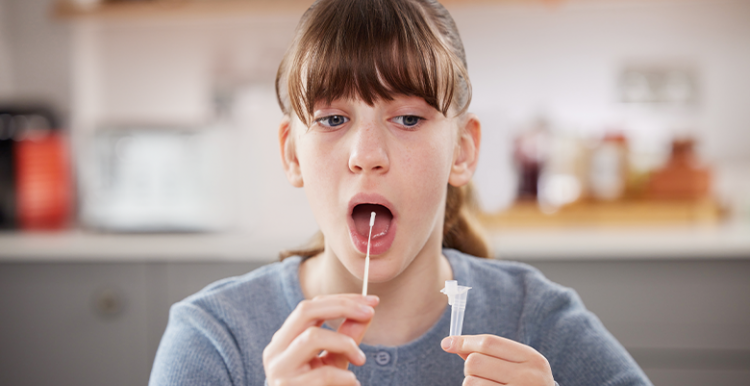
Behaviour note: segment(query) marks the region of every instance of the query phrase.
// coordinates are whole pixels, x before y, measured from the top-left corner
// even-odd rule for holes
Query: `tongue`
[[[359,204],[354,209],[352,215],[357,233],[367,238],[369,231],[369,225],[372,211],[376,213],[375,222],[372,229],[372,237],[374,237],[385,234],[388,230],[393,217],[390,211],[382,205],[374,204]]]

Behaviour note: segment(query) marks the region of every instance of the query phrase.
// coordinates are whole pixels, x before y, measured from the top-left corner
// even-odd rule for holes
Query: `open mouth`
[[[382,254],[389,250],[394,241],[397,232],[398,214],[394,210],[392,205],[382,196],[375,194],[369,194],[361,193],[352,198],[350,202],[350,217],[348,221],[349,233],[354,246],[363,256],[367,252],[371,213],[375,212],[376,216],[372,229],[372,236],[370,242],[370,254],[373,256]]]
[[[382,205],[378,204],[359,204],[354,207],[352,213],[352,217],[354,221],[355,229],[358,234],[364,237],[368,237],[370,229],[369,224],[372,212],[375,212],[376,215],[374,224],[372,228],[372,238],[374,239],[383,236],[388,233],[393,217],[393,215],[389,209]]]

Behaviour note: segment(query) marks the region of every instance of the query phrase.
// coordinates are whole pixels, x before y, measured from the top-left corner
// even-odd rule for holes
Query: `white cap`
[[[460,295],[464,295],[465,300],[465,293],[472,287],[460,286],[458,285],[456,280],[445,280],[445,288],[440,291],[448,296],[449,300],[449,305],[453,305],[456,301],[456,297]]]

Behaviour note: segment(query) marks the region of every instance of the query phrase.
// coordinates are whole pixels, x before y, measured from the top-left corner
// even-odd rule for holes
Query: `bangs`
[[[306,125],[310,124],[315,104],[319,102],[330,103],[338,98],[352,99],[359,98],[371,106],[379,99],[391,100],[398,94],[420,97],[445,116],[459,93],[470,93],[465,63],[448,48],[428,21],[420,7],[411,2],[390,0],[351,0],[347,1],[320,1],[310,8],[300,29],[295,53],[291,60],[287,77],[288,101],[280,100],[285,113],[289,105]],[[468,107],[468,98],[461,98],[465,100],[458,110],[462,112]]]

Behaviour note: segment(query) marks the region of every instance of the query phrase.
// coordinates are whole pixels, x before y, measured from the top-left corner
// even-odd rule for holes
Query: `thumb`
[[[459,336],[448,336],[441,341],[441,348],[445,351],[449,353],[454,353],[458,355],[465,361],[469,353],[463,352],[460,349],[462,343],[463,337]]]

